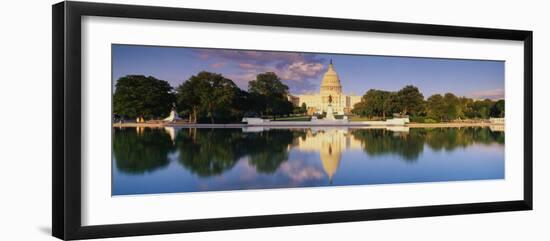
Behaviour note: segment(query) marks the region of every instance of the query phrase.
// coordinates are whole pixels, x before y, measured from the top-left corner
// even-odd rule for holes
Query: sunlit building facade
[[[331,103],[334,114],[340,115],[349,114],[355,104],[361,101],[361,96],[353,95],[345,95],[338,75],[334,68],[332,61],[331,61],[325,74],[322,79],[320,87],[320,92],[316,94],[306,94],[293,96],[289,96],[289,100],[296,106],[301,106],[305,104],[310,115],[314,113],[322,113],[327,111],[329,103]]]

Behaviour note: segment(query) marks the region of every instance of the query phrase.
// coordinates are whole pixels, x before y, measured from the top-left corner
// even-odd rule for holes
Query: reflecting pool
[[[256,189],[402,183],[497,179],[504,179],[504,143],[505,135],[502,130],[485,127],[450,128],[419,128],[397,127],[380,129],[333,127],[303,128],[265,128],[259,127],[237,128],[185,128],[166,127],[162,128],[113,128],[112,195]]]

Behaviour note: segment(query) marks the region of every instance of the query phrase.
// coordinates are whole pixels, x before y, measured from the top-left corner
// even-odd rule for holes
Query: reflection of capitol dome
[[[320,160],[321,158],[323,168],[325,172],[328,176],[331,183],[332,183],[332,179],[334,174],[335,174],[338,169],[340,163],[341,155],[341,151],[340,153],[341,148],[333,148],[332,144],[328,143],[324,143],[321,150],[320,151]]]
[[[320,87],[320,94],[323,96],[334,95],[338,95],[342,94],[342,86],[340,82],[340,80],[337,73],[334,69],[334,67],[331,60],[331,63],[329,64],[327,72],[324,74]]]
[[[339,167],[342,153],[346,150],[358,150],[362,149],[362,145],[360,141],[356,139],[349,133],[347,129],[339,129],[323,128],[322,130],[313,129],[308,129],[305,138],[298,138],[296,148],[302,151],[316,152],[319,153],[322,166],[331,183]]]

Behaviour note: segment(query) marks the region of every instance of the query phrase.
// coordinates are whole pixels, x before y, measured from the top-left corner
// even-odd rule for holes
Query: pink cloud
[[[505,93],[504,89],[500,88],[495,89],[485,90],[480,91],[476,91],[470,94],[469,96],[475,99],[491,99],[493,100],[504,99],[504,93]]]
[[[305,181],[312,180],[316,180],[321,179],[325,177],[325,173],[321,169],[311,166],[306,165],[300,161],[288,161],[283,163],[280,167],[280,171],[285,174],[288,178],[294,182],[300,183]]]
[[[217,62],[219,63],[214,63],[210,65],[211,67],[215,68],[219,68],[224,66],[226,64],[223,62]]]
[[[197,54],[198,58],[199,58],[203,60],[205,60],[209,58],[209,56],[207,52],[200,52]]]
[[[257,66],[254,65],[249,63],[240,63],[239,66],[240,68],[245,69],[253,69],[257,67]]]
[[[324,71],[326,60],[318,57],[314,54],[309,54],[289,52],[261,51],[237,50],[223,50],[201,49],[196,51],[199,57],[205,57],[211,59],[217,59],[226,63],[234,63],[239,70],[235,73],[227,74],[241,87],[247,87],[247,82],[251,80],[255,79],[256,75],[265,72],[273,72],[277,74],[284,83],[288,85],[293,93],[301,93],[314,90],[317,87],[309,81],[319,79]]]
[[[282,79],[291,80],[300,80],[306,78],[314,78],[318,76],[322,73],[324,69],[324,65],[321,63],[310,63],[299,61],[300,62],[295,62],[289,65],[278,71]]]

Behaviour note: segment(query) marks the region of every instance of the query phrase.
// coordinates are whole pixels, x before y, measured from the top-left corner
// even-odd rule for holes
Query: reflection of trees
[[[113,154],[116,161],[116,167],[122,172],[138,174],[155,170],[168,164],[168,154],[177,148],[179,152],[179,162],[182,166],[201,177],[206,177],[220,174],[232,168],[240,158],[247,156],[250,165],[254,167],[259,173],[274,173],[288,158],[288,152],[289,146],[298,145],[300,139],[304,144],[309,137],[304,130],[275,129],[254,133],[243,132],[239,129],[220,128],[216,129],[181,129],[177,134],[175,140],[175,148],[169,136],[164,130],[147,128],[142,129],[125,128],[114,130],[113,145]],[[355,129],[350,132],[354,138],[361,141],[363,150],[370,155],[397,154],[407,161],[416,161],[423,151],[425,143],[433,150],[442,150],[451,151],[457,148],[463,148],[473,144],[504,144],[504,132],[494,132],[487,128],[435,128],[431,129],[411,128],[408,133],[391,131],[383,129]]]
[[[489,144],[493,143],[504,144],[504,132],[492,132],[489,128],[477,127],[473,127],[469,128],[442,128],[426,129],[426,142],[433,150],[443,150],[450,151],[459,147],[463,148],[476,143]]]
[[[238,147],[240,146],[238,133],[233,130],[227,129],[181,129],[176,136],[176,145],[179,150],[179,162],[186,168],[200,176],[207,176],[216,175],[233,167],[240,156],[238,152]]]
[[[186,168],[200,176],[206,177],[220,174],[232,168],[240,158],[249,155],[249,163],[256,168],[258,172],[271,173],[278,169],[281,163],[288,159],[287,147],[293,142],[294,137],[292,131],[288,130],[271,130],[258,133],[244,133],[239,129],[231,129],[222,128],[218,129],[184,129],[180,130],[176,138],[176,143],[177,147],[180,151],[179,162]]]
[[[493,131],[492,132],[490,128],[478,128],[478,131],[473,133],[474,137],[474,140],[479,143],[490,144],[495,142],[499,144],[504,144],[505,142],[505,132]]]
[[[415,161],[423,150],[424,140],[424,133],[420,132],[415,129],[411,129],[409,133],[404,133],[394,132],[383,129],[358,129],[351,131],[354,137],[362,141],[364,151],[370,155],[396,154],[402,156],[406,161]]]
[[[287,152],[288,145],[292,144],[295,138],[293,132],[289,130],[270,130],[272,131],[263,132],[248,139],[251,141],[247,145],[250,149],[250,156],[249,163],[254,166],[255,166],[258,172],[267,173],[272,173],[276,171],[282,162],[286,161],[288,158],[288,150]]]
[[[464,131],[462,131],[466,129],[450,128],[437,128],[433,129],[426,130],[426,142],[432,149],[437,150],[443,150],[449,151],[453,150],[458,147],[465,147],[473,144],[473,137]]]
[[[488,128],[475,127],[471,128],[434,128],[430,129],[416,128],[410,129],[409,133],[404,133],[394,132],[382,129],[359,129],[351,131],[354,137],[362,141],[364,151],[370,155],[396,154],[401,156],[408,161],[413,161],[417,159],[422,152],[425,142],[432,150],[442,150],[451,151],[457,148],[463,148],[476,143],[487,144],[497,143],[504,144],[504,132],[493,132]]]
[[[163,129],[153,129],[147,128],[143,129],[127,128],[120,129],[116,128],[114,129],[113,146],[113,153],[116,160],[117,169],[123,172],[137,174],[151,171],[165,166],[169,163],[167,155],[173,150],[172,143],[168,134]]]

